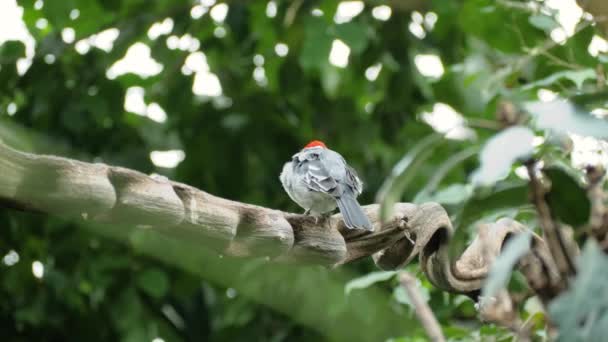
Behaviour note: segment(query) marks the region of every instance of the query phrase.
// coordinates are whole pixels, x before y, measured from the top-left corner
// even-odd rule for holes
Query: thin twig
[[[605,179],[605,169],[601,166],[590,166],[586,168],[586,174],[589,185],[587,192],[591,202],[591,211],[588,230],[597,238],[600,244],[604,245],[608,232],[608,210],[605,204],[606,194],[604,191],[603,187]]]
[[[416,278],[407,272],[402,272],[400,276],[400,283],[404,288],[408,295],[408,296],[415,308],[416,313],[431,341],[438,342],[446,341],[439,324],[436,318],[427,303],[425,302],[416,285]]]
[[[585,67],[575,63],[571,63],[556,56],[547,51],[540,51],[539,54],[546,57],[550,60],[556,65],[575,70],[579,70]]]

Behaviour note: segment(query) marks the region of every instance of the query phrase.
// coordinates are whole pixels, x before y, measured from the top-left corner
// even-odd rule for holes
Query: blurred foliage
[[[0,139],[22,150],[57,154],[161,174],[227,198],[291,211],[299,210],[284,193],[277,178],[283,163],[309,139],[320,139],[342,154],[364,179],[367,188],[360,202],[371,203],[384,183],[381,201],[436,201],[443,204],[457,224],[452,252],[458,254],[469,240],[477,222],[512,216],[537,231],[537,223],[529,204],[525,177],[516,172],[529,153],[546,162],[565,161],[547,173],[552,182],[550,203],[565,223],[580,224],[587,220],[589,208],[565,144],[551,138],[565,130],[606,139],[606,121],[589,116],[589,110],[606,105],[604,69],[608,63],[606,54],[591,55],[587,49],[597,31],[586,18],[561,45],[549,37],[560,25],[557,12],[540,1],[438,0],[409,9],[394,7],[388,20],[377,20],[372,13],[381,2],[367,1],[363,12],[344,24],[334,22],[338,1],[276,1],[276,14],[269,2],[230,2],[226,20],[211,20],[214,1],[72,0],[61,1],[21,0],[24,21],[36,44],[31,66],[21,75],[14,64],[28,53],[22,42],[8,41],[0,45]],[[165,341],[246,341],[372,340],[417,341],[426,339],[393,272],[376,272],[370,259],[335,270],[306,266],[278,266],[262,260],[234,260],[128,227],[99,227],[2,209],[0,213],[0,335],[10,340]],[[508,340],[511,332],[479,321],[471,298],[438,291],[420,274],[420,286],[448,338],[455,340]],[[193,75],[182,68],[191,53],[187,48],[170,48],[170,41],[186,37],[196,38],[223,90],[219,97],[193,95]],[[110,79],[106,72],[136,41],[147,45],[163,71],[148,78],[129,73]],[[163,123],[125,110],[125,95],[130,87],[143,87],[145,104],[157,103],[167,114]],[[554,304],[558,323],[568,322],[568,311],[599,282],[588,277],[580,280],[581,288]],[[449,128],[434,127],[444,138],[434,135],[429,116],[435,103],[447,104],[465,119]],[[513,151],[508,148],[523,142],[504,131],[498,144],[494,143],[500,127],[518,123],[542,142]],[[86,52],[75,49],[78,44],[112,27],[120,33],[108,51],[93,46]],[[150,151],[183,150],[186,158],[174,168],[156,167],[150,158]],[[347,67],[336,66],[327,59],[336,38],[351,48]],[[421,55],[438,55],[444,74],[430,76],[418,63]],[[544,312],[523,310],[520,315],[534,324],[536,337],[546,336]],[[172,18],[172,31],[155,38],[148,34],[151,25]],[[489,182],[475,183],[471,177],[477,169],[498,172]],[[576,105],[565,102],[538,102],[541,93],[572,99]],[[596,263],[582,263],[581,277],[595,271]],[[32,276],[35,260],[44,266],[41,278]],[[289,47],[285,57],[274,51],[279,41]],[[517,108],[504,114],[499,105],[507,100]],[[368,68],[379,63],[382,67],[375,78]],[[65,38],[66,28],[74,29],[74,41]],[[449,139],[452,132],[466,129],[459,139]],[[602,315],[605,326],[606,310],[600,307],[591,314]],[[591,320],[582,312],[581,324],[596,324]],[[472,158],[481,151],[495,158]],[[552,120],[558,112],[564,122]]]
[[[608,258],[600,249],[595,242],[590,241],[585,247],[579,261],[582,271],[577,277],[573,287],[550,305],[549,309],[561,331],[560,341],[579,341],[602,340],[608,326],[608,318],[606,314],[607,296],[606,286],[608,266]]]

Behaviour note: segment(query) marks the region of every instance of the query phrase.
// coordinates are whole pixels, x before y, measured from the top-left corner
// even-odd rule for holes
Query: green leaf
[[[69,15],[71,10],[76,7],[76,0],[66,0],[64,1],[50,1],[45,4],[42,9],[43,13],[52,25],[59,27],[63,27],[68,25],[69,21]]]
[[[432,154],[434,150],[443,140],[442,134],[431,134],[416,144],[393,168],[390,174],[381,187],[377,195],[377,200],[381,205],[380,211],[382,220],[386,220],[391,215],[394,204],[398,201],[403,193],[418,171],[421,166]]]
[[[337,38],[343,41],[349,46],[354,54],[358,54],[364,51],[367,46],[368,42],[367,33],[367,27],[363,25],[356,22],[350,22],[345,24],[335,25],[335,34]]]
[[[328,28],[326,22],[319,18],[310,18],[306,23],[305,32],[305,36],[302,48],[299,57],[299,62],[304,70],[309,70],[313,69],[320,70],[323,65],[328,64],[328,59],[332,43],[332,39],[328,33]]]
[[[378,282],[386,281],[394,277],[397,272],[395,271],[381,271],[377,272],[373,272],[366,275],[362,277],[356,278],[348,282],[345,287],[345,293],[348,295],[352,290],[359,289],[363,289],[368,287]]]
[[[7,41],[0,45],[0,64],[11,64],[16,63],[17,59],[21,58],[25,56],[25,48],[24,44],[20,41]]]
[[[591,136],[598,138],[608,139],[608,121],[594,117],[589,113],[567,101],[559,100],[561,101],[543,102],[532,102],[524,105],[525,109],[533,115],[535,119],[535,125],[540,129],[546,129],[560,132]]]
[[[559,27],[559,23],[558,23],[551,17],[546,15],[540,14],[536,15],[533,15],[528,18],[529,23],[535,27],[536,27],[547,32],[549,32],[554,29],[558,27]]]
[[[137,285],[149,295],[156,298],[160,298],[164,296],[167,292],[169,288],[169,280],[166,274],[162,271],[158,269],[148,269],[138,275],[137,280]]]
[[[469,198],[472,193],[473,189],[472,185],[468,184],[452,184],[445,188],[444,188],[437,192],[429,198],[430,201],[434,201],[446,205],[453,205],[458,204],[464,201]]]
[[[608,330],[608,293],[606,285],[608,281],[608,256],[603,253],[595,241],[590,239],[583,251],[582,255],[578,258],[577,265],[578,272],[568,291],[563,293],[548,305],[551,319],[559,328],[559,341],[604,341]]]
[[[527,90],[535,88],[540,87],[552,86],[558,81],[565,78],[571,81],[575,84],[578,89],[581,89],[584,82],[588,80],[594,80],[598,77],[594,69],[588,68],[589,69],[577,70],[570,70],[557,72],[547,77],[530,83],[525,85],[521,90]]]
[[[532,143],[534,135],[531,129],[523,126],[513,126],[495,135],[486,142],[480,154],[480,167],[476,170],[472,176],[472,182],[476,184],[489,185],[506,177],[510,171],[513,164],[518,160],[531,156],[533,149]]]
[[[323,71],[320,76],[321,78],[321,83],[324,91],[327,96],[332,99],[336,97],[338,92],[341,79],[341,70],[334,66],[329,64],[325,64],[321,67]]]
[[[477,195],[472,197],[464,206],[461,212],[455,220],[458,228],[455,230],[450,242],[449,251],[450,256],[457,257],[461,255],[465,248],[470,230],[470,226],[475,222],[484,217],[487,217],[497,212],[520,207],[528,203],[528,185],[524,182],[514,182],[501,184],[488,191],[483,192],[479,190]]]
[[[455,168],[468,159],[478,154],[481,146],[476,145],[458,152],[446,159],[436,170],[433,175],[422,190],[418,192],[414,200],[414,203],[422,203],[431,199],[430,194],[434,192],[444,178]]]
[[[397,286],[393,292],[393,296],[397,302],[408,306],[414,308],[413,304],[411,302],[406,290],[401,286]],[[430,298],[430,294],[428,289],[424,287],[419,279],[416,279],[416,285],[421,295],[425,302],[428,302]]]
[[[513,270],[519,259],[523,256],[530,250],[530,246],[532,235],[530,231],[525,231],[508,240],[506,245],[501,253],[493,263],[489,274],[482,289],[483,296],[490,297],[495,295],[500,290],[505,288],[509,280]]]
[[[544,174],[551,180],[551,188],[547,195],[547,201],[554,215],[562,221],[575,227],[583,225],[588,222],[591,209],[591,204],[585,190],[580,183],[576,180],[576,176],[571,172],[567,171],[563,166],[553,166],[543,169]]]

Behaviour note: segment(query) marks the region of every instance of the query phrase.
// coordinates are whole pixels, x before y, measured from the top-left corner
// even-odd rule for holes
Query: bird
[[[306,145],[301,151],[293,155],[290,161],[285,163],[279,178],[285,190],[291,199],[305,210],[304,214],[313,216],[317,218],[328,215],[338,207],[342,215],[346,227],[350,229],[361,229],[373,232],[373,227],[370,221],[357,201],[357,196],[362,193],[363,185],[355,170],[347,164],[344,158],[338,153],[328,148],[323,141],[313,140]]]

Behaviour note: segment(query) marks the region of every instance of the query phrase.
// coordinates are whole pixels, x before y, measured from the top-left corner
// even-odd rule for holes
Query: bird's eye
[[[319,154],[315,153],[311,153],[309,157],[310,160],[318,160],[319,158]]]

